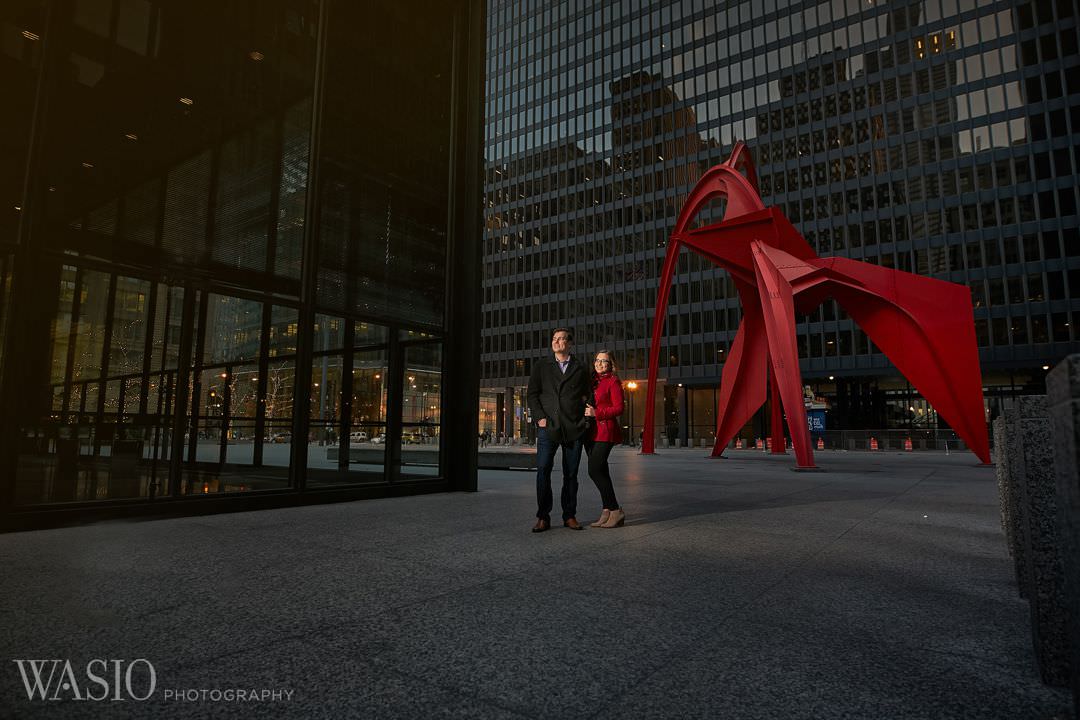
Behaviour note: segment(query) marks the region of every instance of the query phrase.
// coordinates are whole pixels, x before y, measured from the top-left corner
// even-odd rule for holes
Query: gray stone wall
[[[1068,618],[1074,700],[1075,710],[1080,717],[1080,355],[1073,355],[1058,364],[1047,377],[1048,410],[1052,425],[1053,445],[1058,513],[1059,541],[1063,568],[1065,602]]]
[[[1008,432],[1009,427],[1018,427],[1018,411],[1011,409],[1006,411],[994,421],[995,456],[996,460],[995,471],[997,477],[1001,522],[1010,555],[1013,559],[1014,575],[1017,581],[1019,593],[1022,598],[1027,598],[1026,577],[1023,538],[1023,532],[1019,525],[1024,513],[1021,508],[1022,497],[1023,457],[1020,432]]]
[[[1004,413],[1004,442],[999,451],[999,462],[1003,464],[1002,493],[1007,500],[1003,523],[1011,521],[1013,554],[1021,593],[1029,601],[1032,637],[1043,682],[1056,686],[1071,686],[1067,609],[1058,517],[1057,483],[1051,436],[1051,427],[1045,396],[1019,397],[1016,409]]]

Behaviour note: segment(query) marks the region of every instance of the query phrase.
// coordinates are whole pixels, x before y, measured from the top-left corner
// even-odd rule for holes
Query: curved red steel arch
[[[786,415],[798,468],[815,467],[807,425],[795,333],[795,306],[804,312],[831,296],[836,300],[984,463],[990,460],[979,360],[969,290],[964,286],[839,257],[820,258],[778,209],[765,207],[758,191],[755,169],[746,144],[738,142],[728,160],[705,173],[688,195],[669,240],[657,295],[649,358],[648,388],[655,388],[663,326],[678,255],[683,246],[730,272],[738,293],[744,314],[722,370],[716,439],[712,454],[718,457],[734,436],[766,401],[770,381]],[[723,195],[728,202],[722,222],[692,230],[691,223],[710,201]],[[642,434],[642,453],[654,453],[655,392],[646,392],[646,409]],[[778,404],[774,404],[773,437],[783,441]]]

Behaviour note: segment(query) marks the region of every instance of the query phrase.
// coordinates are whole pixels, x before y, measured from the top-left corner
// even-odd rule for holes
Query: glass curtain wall
[[[354,347],[351,357],[332,348],[312,366],[312,421],[331,448],[308,453],[309,469],[349,455],[363,475],[387,464],[393,476],[437,475],[440,465],[439,421],[446,296],[448,194],[445,190],[450,171],[451,68],[453,63],[454,6],[447,3],[425,2],[420,9],[414,5],[383,3],[342,3],[334,5],[329,32],[325,76],[327,103],[321,134],[321,202],[315,302],[320,312],[360,315],[375,321],[354,329],[354,341],[336,340],[338,347]],[[353,48],[358,45],[368,50],[365,62],[358,65]],[[408,42],[386,28],[407,28]],[[328,482],[326,472],[311,475],[312,482]],[[427,22],[414,23],[415,13],[421,12]],[[314,386],[324,376],[330,385]]]
[[[384,2],[293,0],[163,3],[146,0],[42,0],[6,3],[0,14],[0,76],[6,88],[0,139],[8,161],[0,169],[0,367],[4,445],[0,458],[5,504],[19,508],[60,503],[228,494],[379,483],[441,475],[441,392],[445,343],[453,84],[457,3],[423,3],[424,23],[415,23],[417,9]],[[16,348],[20,362],[4,362]]]
[[[960,0],[889,1],[871,0],[619,2],[498,1],[489,2],[482,385],[495,391],[525,386],[532,360],[546,353],[552,327],[572,326],[580,352],[614,349],[626,380],[644,378],[657,280],[671,229],[687,192],[707,169],[727,159],[735,140],[745,140],[754,155],[764,203],[780,208],[821,256],[835,255],[966,284],[971,290],[987,394],[1080,349],[1080,227],[1076,133],[1080,128],[1080,10],[1074,0],[1051,2]],[[716,384],[739,327],[740,303],[729,275],[684,252],[675,275],[661,356],[660,383]],[[802,371],[807,379],[833,377],[856,383],[867,374],[894,383],[897,372],[840,307],[829,301],[796,319]],[[725,208],[718,204],[705,219],[716,222]],[[681,407],[687,425],[700,422]]]

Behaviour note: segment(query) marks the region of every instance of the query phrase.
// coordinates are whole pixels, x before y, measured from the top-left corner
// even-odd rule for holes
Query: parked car
[[[372,438],[371,441],[374,444],[385,444],[385,435],[381,434]]]
[[[402,444],[421,444],[423,441],[423,435],[418,431],[405,431],[402,435]]]
[[[287,444],[291,443],[291,433],[287,432],[282,433],[278,433],[274,435],[270,438],[269,442],[275,444]]]
[[[363,431],[355,431],[350,434],[349,438],[351,443],[367,442],[369,438],[367,433]]]

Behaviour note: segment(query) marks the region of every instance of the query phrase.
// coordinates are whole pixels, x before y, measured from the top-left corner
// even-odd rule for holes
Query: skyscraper
[[[685,194],[704,170],[725,159],[734,141],[744,139],[753,151],[765,204],[779,206],[821,255],[839,255],[965,284],[971,287],[989,417],[1019,394],[1040,391],[1046,367],[1080,348],[1080,235],[1077,230],[1076,165],[1080,160],[1080,85],[1075,2],[999,3],[952,0],[900,3],[858,1],[729,3],[691,1],[655,4],[631,0],[603,5],[583,2],[496,2],[489,6],[483,374],[492,424],[527,432],[519,399],[531,359],[547,352],[548,333],[557,324],[575,328],[582,353],[610,346],[622,360],[623,380],[636,380],[635,416],[640,421],[641,393],[654,391],[663,402],[655,432],[680,440],[711,443],[719,375],[740,314],[729,278],[688,254],[681,258],[669,311],[659,387],[644,388],[649,323],[666,239]],[[804,380],[826,406],[829,429],[947,429],[943,422],[834,303],[800,318],[797,332]],[[564,148],[557,163],[537,163],[554,146]],[[723,216],[719,202],[707,222]]]

